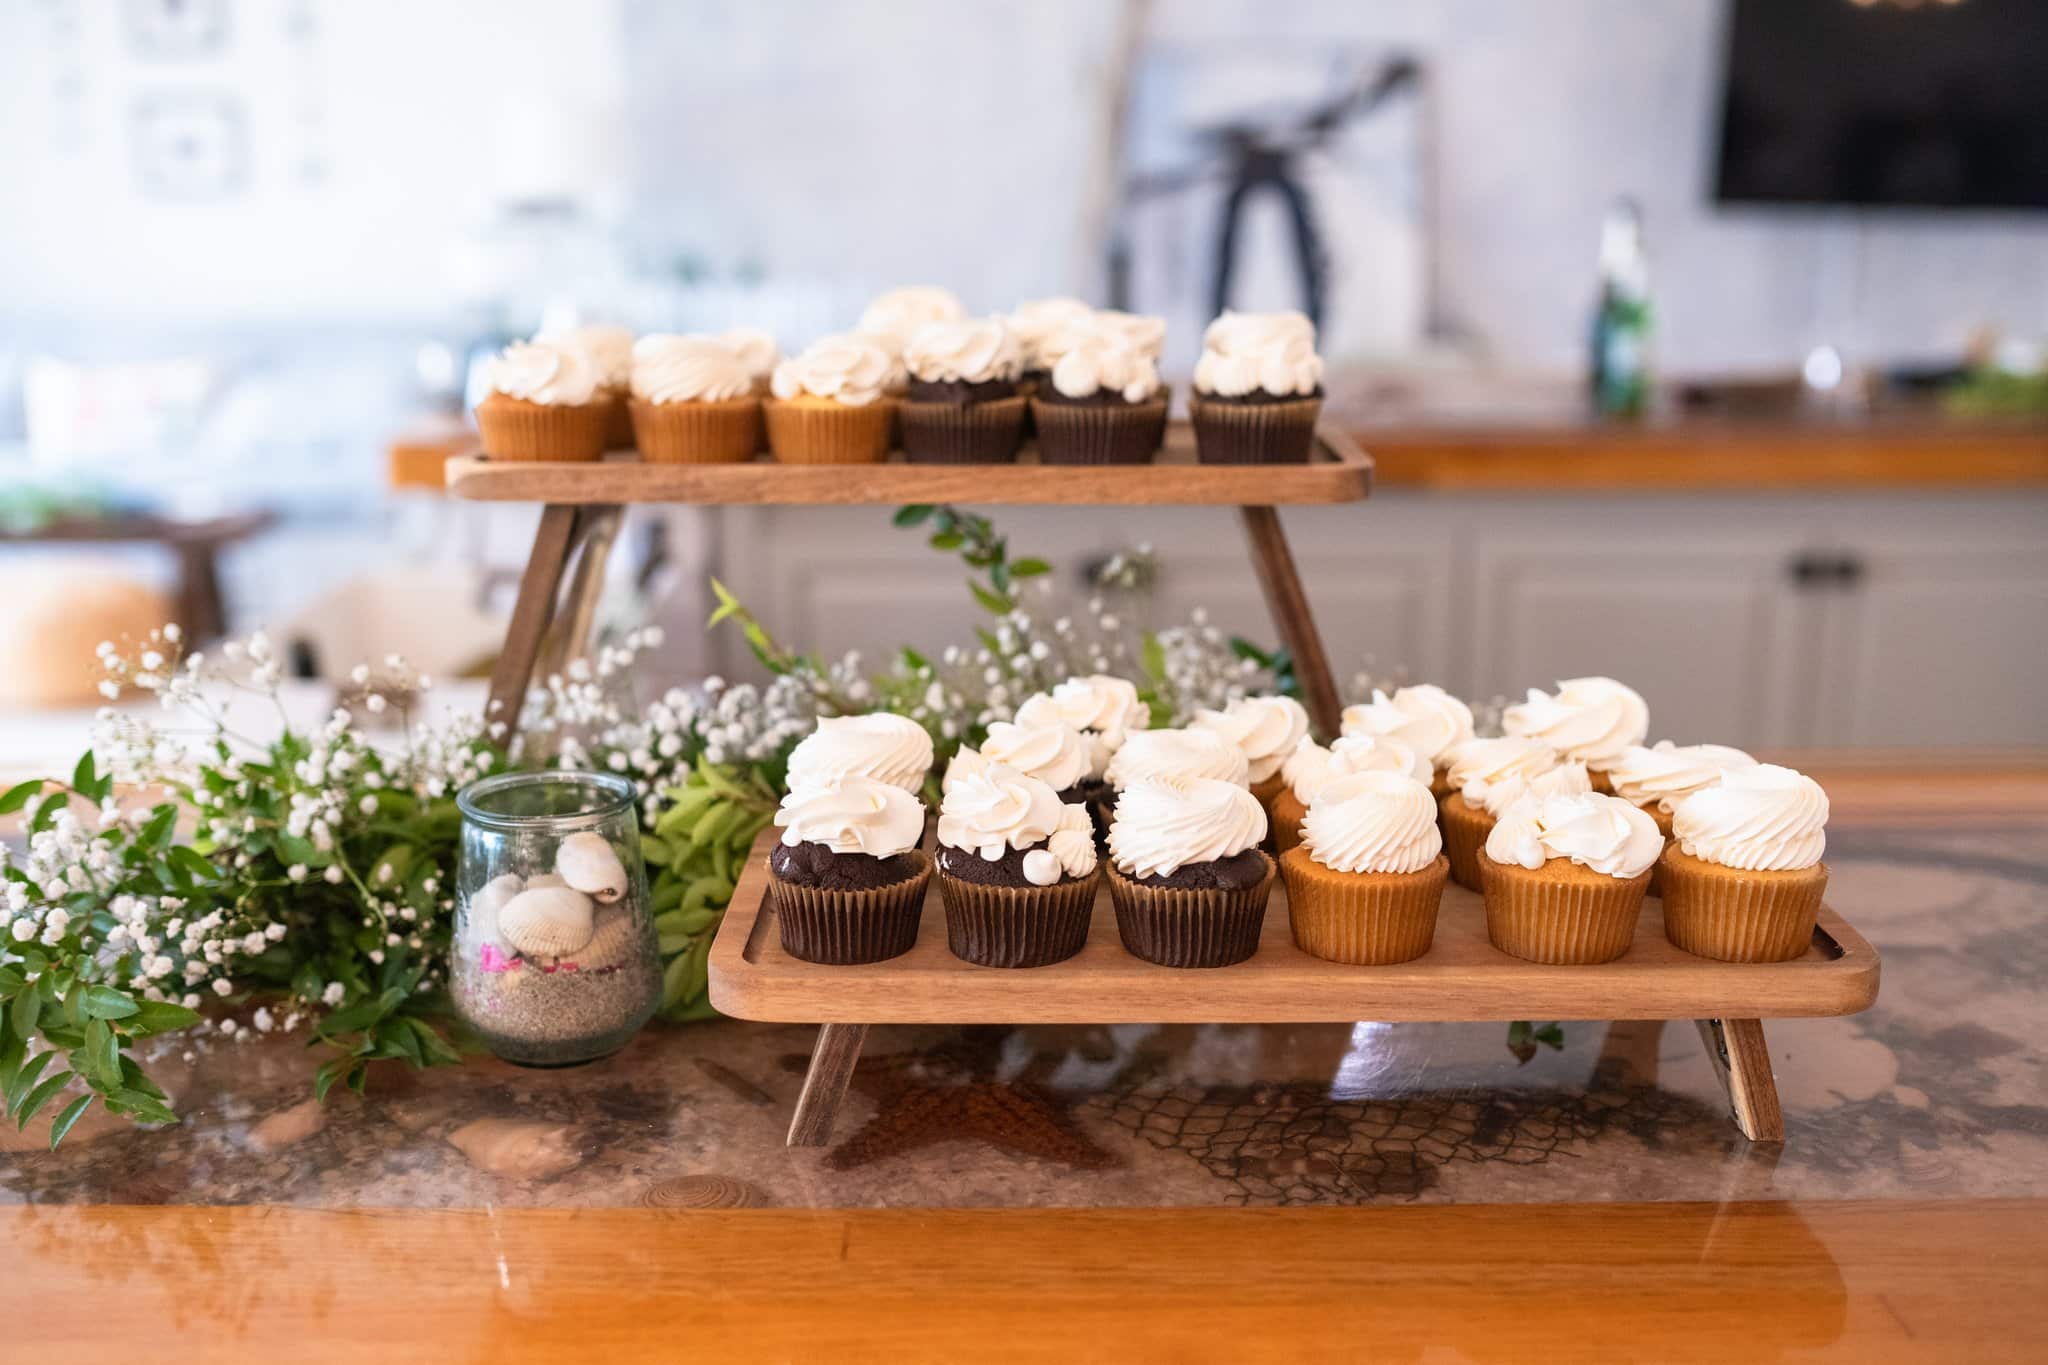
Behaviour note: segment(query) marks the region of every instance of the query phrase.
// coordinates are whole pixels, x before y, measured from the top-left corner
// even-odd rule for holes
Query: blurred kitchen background
[[[2035,681],[2048,629],[2048,8],[2025,0],[1320,0],[1282,5],[1235,0],[801,0],[747,6],[701,0],[0,0],[0,640],[0,748],[74,750],[97,640],[174,614],[200,637],[267,624],[314,679],[395,648],[444,677],[487,669],[534,522],[531,510],[451,503],[433,485],[438,458],[458,444],[475,360],[546,322],[616,321],[649,331],[765,325],[788,347],[849,324],[868,295],[900,283],[944,284],[979,312],[1062,293],[1168,316],[1170,376],[1183,383],[1215,305],[1314,311],[1330,365],[1329,406],[1383,462],[1370,503],[1286,514],[1339,671],[1435,681],[1480,698],[1593,671],[1624,676],[1652,698],[1658,735],[1759,745],[2048,743]],[[706,573],[719,572],[786,638],[830,651],[959,636],[975,611],[953,571],[875,510],[634,511],[612,557],[607,619],[666,624],[665,673],[745,672],[744,650],[700,632]],[[1272,636],[1227,510],[1004,512],[1013,547],[1060,563],[1063,592],[1084,596],[1083,567],[1142,540],[1161,563],[1151,610],[1171,621],[1199,602],[1227,627]]]

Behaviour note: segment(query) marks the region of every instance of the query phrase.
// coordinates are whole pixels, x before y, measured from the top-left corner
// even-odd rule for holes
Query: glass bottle
[[[1624,198],[1615,202],[1603,222],[1599,258],[1599,296],[1591,333],[1591,397],[1593,410],[1603,417],[1639,417],[1648,411],[1650,392],[1649,353],[1653,319],[1640,210],[1633,200]]]

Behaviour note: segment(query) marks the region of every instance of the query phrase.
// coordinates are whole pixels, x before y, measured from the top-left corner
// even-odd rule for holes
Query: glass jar
[[[633,786],[621,777],[596,772],[548,771],[496,775],[466,786],[456,798],[463,820],[458,875],[458,903],[449,979],[455,1008],[497,1057],[525,1066],[564,1066],[595,1060],[621,1048],[655,1011],[661,993],[661,974],[640,847]]]

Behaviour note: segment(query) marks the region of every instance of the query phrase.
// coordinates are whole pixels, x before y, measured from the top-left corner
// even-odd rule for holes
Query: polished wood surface
[[[5,1356],[25,1360],[356,1361],[975,1360],[1773,1361],[2033,1361],[2048,1351],[2048,1200],[1920,1203],[1409,1207],[1338,1211],[692,1212],[638,1210],[315,1211],[284,1208],[23,1208],[0,1210],[0,1253],[10,1270]]]
[[[1319,429],[1317,458],[1306,464],[1246,466],[1197,464],[1192,433],[1184,422],[1171,425],[1157,463],[1121,466],[1047,466],[1038,464],[1035,447],[1028,445],[1016,464],[958,465],[908,464],[899,457],[875,465],[789,465],[765,458],[733,464],[654,464],[617,456],[598,463],[502,462],[480,455],[461,455],[448,463],[447,481],[450,492],[466,499],[564,504],[668,502],[707,505],[890,505],[925,503],[1096,505],[1288,505],[1342,503],[1365,498],[1372,484],[1372,462],[1346,434],[1331,427]]]
[[[1086,948],[1067,962],[1028,970],[989,969],[962,962],[947,947],[943,908],[935,882],[912,951],[885,963],[833,967],[800,961],[783,953],[767,901],[766,855],[779,831],[770,829],[757,842],[710,954],[711,1002],[728,1015],[766,1021],[844,1023],[1091,1023],[1424,1021],[1429,1020],[1786,1018],[1852,1014],[1876,999],[1880,967],[1875,950],[1831,909],[1824,908],[1813,946],[1803,958],[1781,964],[1729,964],[1696,957],[1671,946],[1663,933],[1661,901],[1646,900],[1634,946],[1621,960],[1589,967],[1547,966],[1514,959],[1490,945],[1479,895],[1456,885],[1446,887],[1432,950],[1413,962],[1384,967],[1347,966],[1312,958],[1293,945],[1288,923],[1285,885],[1276,882],[1257,954],[1243,963],[1216,970],[1174,970],[1139,960],[1121,947],[1106,889],[1102,890]]]

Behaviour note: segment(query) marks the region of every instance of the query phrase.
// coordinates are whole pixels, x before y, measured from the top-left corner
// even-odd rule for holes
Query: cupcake
[[[1390,696],[1375,689],[1371,702],[1346,707],[1341,716],[1341,732],[1345,735],[1372,735],[1395,739],[1415,750],[1432,768],[1431,789],[1440,800],[1454,790],[1446,774],[1456,748],[1475,737],[1472,711],[1464,702],[1434,684],[1419,684],[1399,688]]]
[[[813,732],[793,748],[786,765],[788,787],[821,785],[843,776],[871,777],[912,794],[920,793],[934,756],[933,743],[924,728],[906,717],[884,711],[861,715],[820,718]]]
[[[912,463],[1000,463],[1014,460],[1021,440],[1026,401],[1017,389],[1022,357],[1014,337],[999,318],[983,318],[927,323],[910,336],[902,354],[909,387],[899,414],[905,453]]]
[[[1042,387],[1054,363],[1072,339],[1091,330],[1095,310],[1083,301],[1071,297],[1057,296],[1023,302],[1003,317],[1019,345],[1022,370],[1019,383],[1029,397]]]
[[[1740,749],[1712,744],[1678,746],[1667,740],[1647,748],[1640,745],[1628,746],[1606,772],[1613,793],[1643,808],[1656,822],[1667,840],[1673,836],[1673,814],[1678,804],[1692,793],[1718,784],[1727,770],[1754,768],[1758,760]]]
[[[768,444],[776,459],[785,463],[830,464],[876,463],[886,457],[897,404],[886,392],[892,366],[889,356],[872,338],[847,334],[823,338],[774,367],[764,413]]]
[[[1536,740],[1509,736],[1474,740],[1460,747],[1450,769],[1449,780],[1456,788],[1441,804],[1440,815],[1452,879],[1469,890],[1482,890],[1479,855],[1500,814],[1524,795],[1583,794],[1592,790],[1584,764],[1563,762],[1555,751]]]
[[[1300,703],[1284,696],[1262,696],[1239,699],[1220,711],[1199,709],[1191,723],[1192,728],[1210,730],[1232,741],[1245,753],[1251,791],[1267,808],[1284,787],[1281,771],[1286,758],[1308,737],[1309,717]]]
[[[1050,692],[1035,694],[1019,706],[1015,721],[1021,725],[1064,724],[1080,732],[1089,745],[1089,769],[1077,789],[1095,819],[1099,838],[1106,838],[1109,808],[1113,803],[1113,790],[1107,779],[1107,765],[1133,732],[1148,729],[1152,715],[1132,682],[1123,678],[1098,674],[1070,678],[1056,685]]]
[[[1303,463],[1310,459],[1322,400],[1322,362],[1315,352],[1315,325],[1300,312],[1260,314],[1225,312],[1206,328],[1189,407],[1200,461],[1209,464]]]
[[[631,449],[635,439],[628,408],[630,376],[635,340],[631,329],[615,325],[594,324],[560,329],[544,329],[534,339],[579,351],[597,371],[600,396],[609,404],[606,449]]]
[[[1085,946],[1095,904],[1097,857],[1092,826],[1084,807],[1063,802],[1049,784],[999,762],[984,762],[965,771],[950,770],[937,826],[937,867],[951,950],[963,960],[991,967],[1033,967],[1066,960]]]
[[[899,786],[864,776],[849,775],[793,788],[781,802],[773,821],[785,832],[769,855],[769,882],[783,951],[801,960],[836,965],[879,962],[907,952],[915,943],[932,863],[920,849],[926,815],[922,802]]]
[[[1302,740],[1280,769],[1284,788],[1273,800],[1270,808],[1276,854],[1283,855],[1299,842],[1301,822],[1312,802],[1316,791],[1333,779],[1368,771],[1393,772],[1429,785],[1432,770],[1416,751],[1398,740],[1365,735],[1340,737],[1327,749],[1311,739]]]
[[[1287,886],[1290,923],[1295,944],[1313,957],[1354,965],[1385,965],[1414,959],[1429,951],[1448,869],[1436,823],[1436,804],[1425,783],[1402,773],[1382,770],[1341,775],[1323,785],[1308,808],[1299,844],[1281,856],[1281,872]]]
[[[890,372],[886,387],[892,397],[903,397],[908,377],[903,358],[910,337],[925,324],[963,320],[968,314],[962,302],[952,292],[933,286],[911,286],[888,291],[876,297],[863,309],[854,331],[878,344],[889,358]]]
[[[1209,778],[1144,780],[1120,792],[1110,832],[1107,876],[1123,946],[1136,957],[1172,967],[1218,967],[1244,960],[1256,951],[1274,875],[1274,864],[1258,847],[1268,831],[1264,810],[1246,788],[1236,783]]]
[[[1784,962],[1803,955],[1811,941],[1828,874],[1823,858],[1829,802],[1820,784],[1790,768],[1766,764],[1726,771],[1719,782],[1684,797],[1673,814],[1674,838],[1660,862],[1666,935],[1675,946],[1697,955],[1732,962]]]
[[[1120,793],[1141,782],[1156,779],[1214,779],[1250,787],[1249,764],[1241,747],[1216,731],[1191,728],[1170,728],[1132,733],[1106,764],[1105,779],[1114,792]]]
[[[721,340],[702,336],[655,334],[642,337],[632,347],[630,411],[636,444],[645,461],[667,463],[735,462],[750,459],[760,448],[762,437],[761,403],[755,392],[755,377],[740,354]]]
[[[1584,762],[1593,778],[1595,791],[1611,792],[1606,773],[1628,748],[1642,744],[1648,730],[1648,709],[1643,697],[1625,685],[1606,676],[1562,680],[1555,695],[1531,688],[1525,702],[1506,708],[1501,723],[1506,734],[1537,739],[1569,759]]]
[[[947,788],[958,778],[998,764],[1050,785],[1065,803],[1085,804],[1088,795],[1081,788],[1089,773],[1091,752],[1089,742],[1081,733],[1059,720],[1047,725],[997,721],[989,725],[986,738],[979,750],[964,746],[950,764],[944,781]]]
[[[715,339],[737,355],[749,374],[756,396],[766,396],[770,391],[773,372],[781,358],[779,349],[772,335],[760,329],[740,328],[718,334]]]
[[[1150,461],[1160,448],[1167,418],[1168,392],[1161,383],[1156,362],[1129,332],[1099,327],[1080,338],[1058,358],[1030,402],[1043,463],[1066,465],[1138,464]]]
[[[483,452],[491,458],[512,461],[595,461],[604,453],[613,403],[601,388],[599,372],[583,350],[547,342],[513,343],[487,364],[484,377],[488,392],[475,410]]]
[[[1629,950],[1652,869],[1664,845],[1653,820],[1636,806],[1614,797],[1592,793],[1539,795],[1531,792],[1507,807],[1489,834],[1481,854],[1483,892],[1489,939],[1502,951],[1521,959],[1548,964],[1588,965],[1618,958]]]

